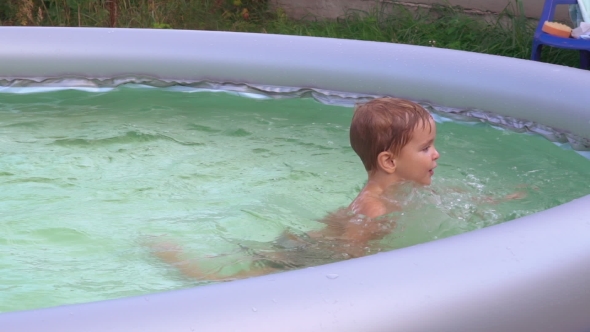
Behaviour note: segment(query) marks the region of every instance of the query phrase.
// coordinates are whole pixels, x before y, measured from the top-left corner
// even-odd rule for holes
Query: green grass
[[[288,19],[283,11],[272,12],[268,10],[266,0],[117,0],[117,15],[109,15],[109,0],[5,0],[0,6],[0,24],[7,25],[72,26],[99,27],[111,26],[137,28],[167,28],[269,33],[353,39],[410,44],[470,51],[526,59],[530,58],[535,21],[528,19],[522,14],[522,0],[515,0],[514,4],[492,19],[467,14],[460,8],[447,5],[436,5],[431,8],[410,9],[397,5],[385,9],[368,12],[350,11],[346,17],[336,20],[322,20],[310,17],[304,20]],[[579,67],[579,52],[546,47],[543,53],[543,61],[574,67]]]

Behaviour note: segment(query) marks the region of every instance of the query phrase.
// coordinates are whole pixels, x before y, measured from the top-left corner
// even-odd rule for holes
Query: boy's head
[[[389,151],[394,155],[399,155],[402,149],[412,138],[413,131],[419,126],[430,127],[432,117],[424,108],[417,104],[407,100],[395,98],[378,98],[364,104],[357,106],[352,119],[350,130],[350,142],[353,149],[359,156],[366,170],[370,172],[376,169],[378,156],[381,152]]]

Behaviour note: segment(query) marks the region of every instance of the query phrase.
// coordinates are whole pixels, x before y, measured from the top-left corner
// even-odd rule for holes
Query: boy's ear
[[[396,163],[394,155],[390,152],[388,151],[384,151],[378,154],[377,161],[378,167],[382,169],[385,173],[391,174],[395,172],[396,167]]]

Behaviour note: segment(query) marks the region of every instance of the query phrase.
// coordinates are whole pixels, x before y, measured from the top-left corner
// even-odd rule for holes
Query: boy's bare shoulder
[[[389,213],[387,206],[381,198],[366,195],[364,196],[360,196],[350,205],[349,209],[355,213],[371,218],[375,218],[383,215]]]

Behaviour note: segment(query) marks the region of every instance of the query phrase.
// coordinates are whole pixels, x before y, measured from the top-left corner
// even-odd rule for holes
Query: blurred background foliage
[[[261,14],[265,13],[267,8],[267,0],[4,0],[0,6],[0,24],[5,25],[36,26],[64,26],[97,27],[162,28],[195,29],[214,30],[231,29],[232,25],[242,22],[251,22],[256,23],[261,21]]]
[[[445,48],[529,59],[532,51],[532,40],[537,21],[527,18],[523,13],[522,0],[515,0],[501,12],[496,15],[475,15],[467,13],[463,8],[448,5],[444,1],[429,7],[412,8],[404,5],[377,6],[372,12],[349,11],[347,15],[336,20],[330,20],[309,16],[302,20],[290,19],[282,9],[270,9],[267,0],[0,0],[0,25],[29,26],[109,27],[208,30],[284,34],[390,42]],[[546,47],[542,61],[575,67],[579,67],[579,52]]]

